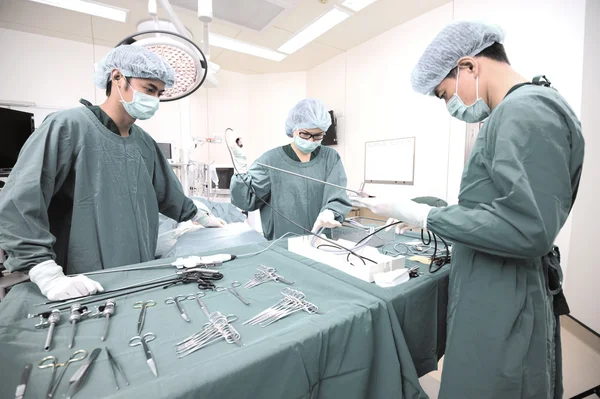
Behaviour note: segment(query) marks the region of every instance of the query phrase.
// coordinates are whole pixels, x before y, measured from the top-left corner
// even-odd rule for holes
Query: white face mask
[[[133,118],[137,120],[146,120],[150,118],[155,114],[159,107],[159,98],[142,93],[134,89],[126,79],[126,82],[134,93],[133,98],[131,102],[126,102],[123,97],[117,85],[117,89],[121,98],[121,102],[126,112]]]
[[[470,123],[475,123],[483,121],[490,115],[491,111],[489,107],[478,94],[478,77],[476,77],[476,94],[477,100],[471,105],[467,107],[458,95],[458,85],[460,68],[457,66],[456,91],[448,103],[447,108],[450,114],[457,119]]]

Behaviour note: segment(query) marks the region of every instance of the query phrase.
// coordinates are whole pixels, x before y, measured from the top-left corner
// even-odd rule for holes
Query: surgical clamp
[[[156,305],[156,302],[152,300],[148,300],[150,301],[138,301],[133,304],[133,308],[137,309],[141,309],[140,312],[137,325],[137,336],[141,335],[143,328],[145,322],[146,310],[148,307],[152,307]]]
[[[186,322],[190,322],[190,320],[185,310],[181,304],[180,302],[184,301],[185,300],[190,299],[189,296],[179,295],[175,297],[170,297],[165,299],[165,304],[175,304],[180,315]]]
[[[234,281],[233,283],[232,281],[231,287],[216,287],[216,289],[215,289],[217,292],[228,291],[241,301],[243,303],[246,305],[250,305],[250,303],[241,296],[236,289],[236,288],[241,286],[241,285],[238,281]]]
[[[155,377],[158,377],[157,367],[152,354],[148,347],[147,343],[153,341],[157,336],[153,333],[149,332],[141,336],[136,336],[131,338],[129,342],[130,347],[138,346],[142,346],[146,359],[148,365]]]
[[[84,360],[87,356],[87,352],[84,350],[78,350],[71,355],[71,357],[64,363],[59,363],[57,358],[53,356],[44,357],[38,364],[38,368],[43,369],[52,367],[52,373],[50,382],[46,397],[51,399],[54,395],[70,363],[79,361]],[[58,367],[64,367],[64,368],[56,381],[55,382],[56,368]]]
[[[271,267],[267,267],[263,265],[259,265],[255,274],[253,278],[248,281],[244,286],[244,288],[253,288],[264,283],[271,281],[279,282],[290,285],[293,285],[294,283],[287,280],[280,275],[276,273],[277,271],[276,269]]]

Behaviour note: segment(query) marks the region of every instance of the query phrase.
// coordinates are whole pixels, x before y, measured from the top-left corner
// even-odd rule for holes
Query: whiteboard
[[[365,142],[365,183],[395,184],[414,185],[415,145],[416,137],[403,138],[369,142]]]

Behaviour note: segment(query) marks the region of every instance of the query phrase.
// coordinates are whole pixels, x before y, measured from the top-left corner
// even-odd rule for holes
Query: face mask
[[[477,100],[471,105],[467,107],[458,95],[458,83],[460,67],[459,69],[458,67],[456,81],[456,91],[448,103],[447,108],[450,114],[454,117],[468,123],[475,123],[480,122],[487,118],[490,115],[491,111],[489,107],[478,94],[478,76],[476,79],[476,92]]]
[[[131,102],[125,102],[117,85],[118,92],[121,97],[121,102],[126,112],[133,118],[137,120],[146,120],[152,117],[159,108],[159,98],[142,93],[136,90],[128,83],[131,89],[134,93],[133,98]]]
[[[301,151],[306,154],[308,154],[312,152],[321,145],[321,141],[315,142],[311,142],[303,139],[298,136],[294,136],[294,143],[297,148]]]

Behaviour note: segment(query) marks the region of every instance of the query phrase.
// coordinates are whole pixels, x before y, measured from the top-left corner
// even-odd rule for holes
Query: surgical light
[[[175,71],[176,79],[173,87],[166,89],[160,100],[162,102],[167,102],[177,100],[186,97],[196,91],[205,81],[208,71],[208,60],[200,48],[191,40],[177,33],[161,30],[150,30],[136,33],[122,40],[116,47],[124,44],[128,44],[145,47],[162,57]]]

